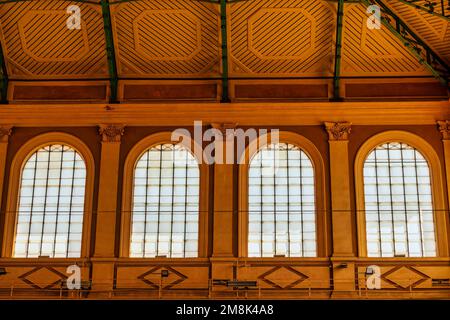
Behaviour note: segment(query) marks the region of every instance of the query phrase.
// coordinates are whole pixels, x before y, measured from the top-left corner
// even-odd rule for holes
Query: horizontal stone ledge
[[[438,120],[450,118],[450,103],[446,101],[422,101],[420,102],[350,102],[268,103],[232,103],[228,104],[212,103],[140,104],[41,104],[37,105],[21,104],[0,105],[0,125],[53,127],[58,126],[96,126],[100,123],[122,123],[128,126],[192,126],[194,121],[202,121],[206,125],[217,122],[230,123],[237,123],[241,126],[250,125],[320,125],[325,121],[339,122],[344,120],[357,125],[423,125],[430,124],[435,125]]]

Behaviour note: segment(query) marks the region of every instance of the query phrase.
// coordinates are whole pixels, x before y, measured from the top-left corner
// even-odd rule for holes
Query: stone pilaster
[[[353,242],[356,237],[352,228],[352,222],[353,216],[351,210],[350,173],[348,146],[348,141],[351,130],[351,123],[345,122],[324,122],[325,128],[329,136],[330,168],[331,199],[332,215],[332,225],[333,255],[332,259],[334,286],[333,296],[345,296],[355,289],[354,279],[354,266],[353,259],[354,255]]]
[[[450,208],[450,120],[445,120],[447,121],[439,121],[437,122],[438,128],[442,135],[442,140],[444,151],[444,161],[446,176],[446,180],[448,199],[448,204]]]
[[[112,289],[114,277],[114,264],[116,236],[116,219],[118,212],[117,207],[118,189],[119,165],[121,138],[124,133],[124,125],[114,124],[103,124],[99,126],[99,133],[101,137],[101,154],[99,180],[98,195],[98,202],[96,218],[95,246],[92,271],[93,287],[93,291],[106,292]]]
[[[7,126],[3,125],[5,126],[0,126],[0,208],[1,210],[2,200],[2,196],[4,181],[5,176],[6,166],[7,151],[9,138],[12,133],[12,126]]]

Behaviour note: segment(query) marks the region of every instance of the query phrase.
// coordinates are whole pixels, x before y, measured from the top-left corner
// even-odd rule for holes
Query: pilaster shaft
[[[351,124],[346,122],[334,123],[326,122],[325,127],[329,135],[330,167],[331,197],[332,208],[333,252],[333,256],[337,257],[344,256],[353,256],[352,229],[352,224],[350,184],[348,148],[348,139],[351,129]]]
[[[446,176],[446,180],[448,196],[448,203],[450,209],[450,120],[445,120],[447,121],[439,121],[437,122],[440,133],[441,131],[444,151],[444,161]]]
[[[353,241],[354,237],[352,227],[352,221],[349,166],[348,143],[348,138],[351,131],[351,124],[347,122],[326,122],[325,127],[329,136],[330,172],[332,215],[332,223],[333,255],[332,261],[334,289],[333,296],[340,296],[345,297],[354,290],[354,263],[350,262],[354,255],[353,248]]]
[[[108,258],[114,257],[114,251],[116,223],[118,178],[119,170],[120,142],[124,131],[124,125],[99,125],[99,132],[102,138],[101,147],[101,157],[99,181],[97,214],[95,242],[95,257]]]
[[[230,135],[230,129],[234,129],[235,124],[212,124],[213,128],[217,130],[221,133],[221,140],[216,137],[215,142],[214,184],[214,209],[213,242],[213,257],[233,257],[233,221],[234,199],[233,191],[234,189],[234,164],[227,161],[227,153],[232,152],[229,147],[233,140],[235,135]]]
[[[99,126],[99,133],[102,139],[101,146],[101,156],[99,180],[98,199],[95,240],[95,248],[92,269],[93,289],[101,298],[113,289],[114,273],[114,263],[111,262],[115,255],[116,222],[117,206],[117,198],[119,167],[120,148],[121,138],[124,132],[124,125],[108,124]]]
[[[8,144],[9,136],[11,135],[12,131],[12,126],[0,126],[0,207],[1,209],[2,201],[3,189],[4,181],[6,166],[6,161]]]

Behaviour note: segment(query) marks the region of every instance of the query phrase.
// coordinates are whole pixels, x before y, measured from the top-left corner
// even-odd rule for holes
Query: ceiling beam
[[[16,127],[55,127],[68,126],[72,127],[87,126],[96,126],[100,123],[125,123],[129,126],[192,126],[194,121],[202,121],[206,124],[215,123],[237,123],[241,126],[280,126],[321,125],[324,121],[339,122],[343,119],[356,125],[431,125],[435,127],[438,120],[449,119],[450,101],[423,100],[419,101],[398,101],[389,104],[387,109],[385,101],[326,102],[284,102],[266,101],[234,103],[225,104],[216,102],[208,102],[202,103],[194,102],[137,104],[132,102],[114,105],[112,112],[108,104],[77,103],[43,104],[10,104],[0,107],[0,125],[12,125]]]
[[[118,83],[118,78],[117,65],[115,55],[115,51],[112,26],[111,20],[110,5],[108,0],[101,0],[101,4],[103,20],[105,37],[106,48],[108,67],[109,76],[110,82],[110,103],[117,103]]]
[[[417,59],[419,63],[425,66],[433,75],[437,79],[445,86],[448,87],[448,78],[450,74],[450,67],[417,35],[409,28],[407,24],[403,21],[381,0],[361,0],[361,3],[368,7],[371,5],[378,5],[382,11],[381,22],[394,36],[398,38],[407,50]]]
[[[333,89],[333,96],[332,101],[341,101],[340,94],[340,77],[341,69],[342,47],[343,28],[344,8],[344,0],[339,0],[337,6],[336,40],[334,66]]]
[[[229,63],[228,50],[229,46],[228,41],[228,35],[227,12],[227,3],[239,2],[244,0],[197,0],[200,1],[214,3],[221,5],[220,6],[221,35],[222,42],[221,47],[222,55],[221,59],[222,63],[222,93],[221,102],[226,103],[230,102],[229,91]]]

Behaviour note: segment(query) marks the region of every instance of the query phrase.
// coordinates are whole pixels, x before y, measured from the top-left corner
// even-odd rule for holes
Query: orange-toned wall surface
[[[445,283],[437,284],[437,280],[450,279],[450,259],[447,252],[440,252],[437,258],[368,258],[359,255],[358,227],[356,210],[354,164],[357,152],[367,139],[385,131],[406,131],[424,139],[437,154],[444,183],[439,190],[432,190],[443,195],[446,213],[445,224],[448,231],[448,163],[445,158],[446,143],[436,121],[448,118],[449,104],[445,102],[325,103],[320,105],[295,103],[284,111],[282,117],[278,117],[279,105],[267,103],[258,106],[234,104],[226,105],[179,104],[173,106],[184,110],[185,118],[174,118],[171,111],[161,111],[168,105],[116,105],[112,111],[104,106],[90,105],[88,110],[81,106],[72,106],[70,111],[64,111],[58,105],[48,105],[40,107],[13,105],[3,107],[2,128],[8,123],[13,123],[11,134],[2,136],[2,156],[6,161],[1,169],[4,173],[1,209],[3,214],[11,207],[8,188],[17,187],[19,177],[9,175],[13,159],[26,141],[44,133],[62,132],[75,136],[88,146],[94,158],[95,168],[92,208],[91,234],[88,254],[81,259],[11,258],[4,241],[5,213],[1,220],[3,249],[0,267],[6,268],[7,274],[0,277],[0,297],[5,298],[32,297],[117,298],[287,298],[291,299],[306,298],[449,298],[450,289]],[[169,132],[177,128],[193,129],[189,122],[197,117],[204,120],[204,128],[223,123],[234,123],[237,128],[264,128],[296,133],[308,138],[319,151],[324,163],[324,191],[325,211],[317,213],[323,216],[324,232],[318,234],[319,254],[318,258],[248,258],[240,256],[239,195],[242,187],[239,183],[239,165],[223,171],[220,164],[210,165],[207,187],[201,191],[208,194],[208,219],[206,251],[197,258],[129,258],[121,255],[121,235],[123,190],[122,185],[125,159],[133,146],[147,136],[160,132]],[[107,123],[112,125],[125,124],[124,133],[119,138],[119,150],[105,161],[102,156],[106,142],[99,133],[98,125]],[[61,290],[60,280],[66,278],[65,267],[75,263],[82,267],[82,278],[91,284],[89,289],[78,291]],[[323,124],[329,120],[337,124],[346,121],[353,123],[346,139],[332,140]],[[372,264],[381,266],[382,290],[367,290],[365,269]],[[238,289],[212,284],[214,279],[256,280],[258,288]],[[100,199],[105,192],[100,185],[100,172],[107,172],[118,187],[114,199]],[[346,181],[339,181],[332,185],[334,168],[347,164],[349,173]],[[333,214],[333,205],[341,197],[348,197],[349,208],[345,215]],[[98,203],[116,201],[115,211],[107,215],[102,214]],[[231,235],[223,234],[232,243],[228,243],[215,233],[231,229]],[[341,163],[332,162],[339,151],[348,160]],[[376,113],[380,106],[389,111],[389,118]],[[169,278],[160,278],[160,270],[169,270]],[[339,111],[339,118],[326,111],[327,107]],[[48,114],[45,127],[39,126],[43,114]],[[218,216],[221,207],[230,210],[225,216]],[[445,238],[447,249],[449,235],[437,234],[438,238]],[[334,236],[342,231],[346,234],[345,240]],[[348,193],[342,191],[340,185],[349,185]],[[231,188],[232,192],[226,192],[220,197],[223,188]],[[319,112],[307,112],[310,107],[316,107]],[[348,153],[339,147],[348,143]],[[227,108],[232,111],[228,116],[221,112]],[[102,227],[106,223],[114,225],[113,229]],[[105,235],[106,230],[114,230],[114,235]],[[329,149],[333,141],[338,143],[334,149]],[[117,170],[108,171],[110,166],[117,166]],[[343,226],[350,226],[349,230],[339,230]],[[146,108],[157,112],[145,113]],[[100,243],[108,238],[109,243]],[[215,175],[217,169],[222,176]]]

